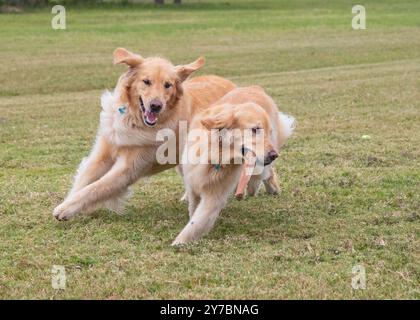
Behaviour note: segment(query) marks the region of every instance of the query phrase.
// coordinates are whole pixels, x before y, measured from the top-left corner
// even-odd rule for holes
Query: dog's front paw
[[[178,235],[174,241],[172,242],[171,246],[179,246],[187,243],[189,241],[185,241],[188,239],[184,239],[181,235]]]
[[[188,242],[184,242],[176,239],[172,242],[171,246],[177,247],[175,246],[181,246],[187,243]]]
[[[191,242],[195,240],[188,232],[182,231],[176,238],[172,243],[171,245],[174,246],[178,246],[186,244]]]
[[[54,209],[53,214],[53,215],[57,220],[61,221],[70,219],[73,216],[79,211],[79,206],[76,204],[72,204],[65,201]]]

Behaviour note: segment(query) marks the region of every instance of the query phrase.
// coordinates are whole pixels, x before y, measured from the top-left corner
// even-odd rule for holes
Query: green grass
[[[46,8],[15,15],[0,14],[0,287],[1,298],[292,298],[381,298],[419,298],[419,271],[420,102],[420,1],[365,1],[367,12],[367,31],[351,30],[351,1],[217,1],[203,3],[187,1],[180,7],[169,5],[159,9],[149,5],[96,8],[68,7],[67,12],[67,31],[50,29],[51,9]],[[90,150],[98,124],[99,98],[102,90],[113,87],[124,67],[112,65],[112,50],[121,45],[144,55],[161,54],[176,63],[187,63],[204,53],[208,63],[201,73],[215,73],[233,80],[240,85],[260,84],[273,96],[282,110],[295,116],[298,124],[296,134],[284,148],[277,165],[283,191],[276,198],[262,194],[242,202],[231,201],[211,234],[197,243],[177,249],[169,245],[187,221],[187,205],[177,202],[182,193],[182,180],[171,170],[138,183],[123,216],[101,211],[90,217],[79,217],[69,222],[59,223],[52,218],[52,209],[62,200],[69,188],[78,163]],[[67,290],[57,291],[51,288],[51,265],[66,265]],[[352,267],[357,264],[366,267],[366,290],[351,289]]]

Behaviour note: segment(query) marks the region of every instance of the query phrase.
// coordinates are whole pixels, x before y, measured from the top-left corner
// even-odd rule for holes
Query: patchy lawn
[[[210,1],[206,4],[187,0],[180,8],[169,4],[162,9],[147,5],[97,8],[67,8],[67,30],[52,30],[50,8],[16,14],[0,14],[0,271],[0,298],[111,298],[322,298],[420,298],[419,290],[420,84],[420,1],[365,1],[367,13],[367,30],[351,30],[351,1],[249,1]],[[183,190],[181,179],[171,170],[138,183],[124,215],[120,216],[103,210],[89,217],[79,217],[64,223],[53,220],[52,210],[66,195],[79,161],[89,152],[97,130],[101,90],[113,87],[124,66],[112,66],[112,52],[119,45],[146,55],[162,54],[176,63],[188,63],[201,54],[207,56],[207,65],[201,73],[214,73],[231,79],[241,85],[260,84],[273,96],[282,110],[295,116],[298,124],[295,135],[284,148],[277,164],[283,192],[275,198],[264,194],[239,202],[232,199],[212,233],[203,240],[182,248],[171,248],[170,243],[188,220],[186,204],[178,202]],[[66,290],[56,291],[51,286],[51,269],[53,265],[65,265],[67,277]],[[357,264],[366,269],[366,290],[355,290],[351,288],[352,269]]]

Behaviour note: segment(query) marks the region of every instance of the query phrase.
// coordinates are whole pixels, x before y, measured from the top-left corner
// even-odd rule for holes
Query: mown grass
[[[50,28],[51,12],[46,8],[15,15],[0,15],[0,248],[0,298],[7,298],[318,298],[419,298],[419,196],[420,26],[418,1],[366,1],[367,31],[351,30],[351,1],[243,1],[186,2],[180,7],[169,5],[161,9],[146,5],[96,8],[68,7],[66,31],[55,31]],[[203,53],[208,59],[203,73],[215,73],[229,78],[241,85],[258,84],[264,86],[280,105],[280,109],[295,116],[298,123],[296,134],[284,148],[277,163],[282,189],[280,196],[260,195],[242,202],[231,201],[212,233],[201,242],[181,248],[172,248],[169,244],[187,221],[187,205],[177,202],[183,191],[181,179],[171,170],[138,183],[124,215],[100,211],[89,217],[79,217],[67,223],[55,222],[50,213],[66,194],[79,161],[89,152],[98,125],[99,97],[102,90],[112,88],[124,68],[112,66],[111,53],[116,46],[123,46],[145,55],[160,54],[177,63],[187,63]],[[67,273],[67,290],[57,291],[51,288],[51,265],[65,265]],[[367,289],[355,290],[351,288],[352,267],[358,263],[366,268]]]

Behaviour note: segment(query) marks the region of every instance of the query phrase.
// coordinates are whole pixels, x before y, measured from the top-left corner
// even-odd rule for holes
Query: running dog
[[[188,79],[190,75],[204,65],[204,58],[200,58],[190,64],[175,66],[168,60],[156,57],[144,58],[123,48],[119,48],[114,51],[114,64],[127,64],[128,70],[120,77],[113,93],[107,92],[101,98],[102,109],[96,141],[89,156],[81,162],[71,190],[65,200],[53,210],[53,216],[59,220],[66,220],[81,212],[88,213],[101,207],[105,207],[115,211],[122,211],[125,197],[128,191],[128,187],[144,176],[149,176],[167,169],[177,164],[160,165],[156,159],[156,150],[162,142],[157,141],[156,134],[160,129],[170,129],[178,134],[179,122],[183,120],[189,123],[193,115],[211,105],[235,87],[234,83],[220,77],[211,75]]]
[[[182,244],[199,239],[210,231],[223,208],[227,203],[229,197],[237,186],[241,175],[242,161],[246,153],[251,152],[258,157],[257,147],[262,147],[262,158],[255,160],[264,166],[259,172],[254,171],[247,187],[247,193],[251,196],[256,194],[262,181],[268,193],[276,194],[279,190],[276,174],[272,163],[278,156],[279,149],[293,132],[294,124],[294,119],[279,112],[275,102],[258,86],[239,88],[234,89],[227,94],[212,107],[203,111],[195,116],[190,127],[189,135],[197,136],[197,130],[205,131],[206,141],[212,141],[212,133],[216,128],[221,136],[215,140],[220,146],[215,150],[211,148],[200,149],[200,140],[189,136],[184,150],[183,159],[188,159],[193,154],[205,155],[206,161],[200,163],[184,160],[181,169],[184,181],[190,219],[188,223],[172,243],[174,245]],[[260,142],[256,137],[258,132],[264,133]],[[223,160],[223,154],[228,154],[228,159]],[[252,134],[245,137],[245,130]],[[227,140],[227,144],[222,142]]]

